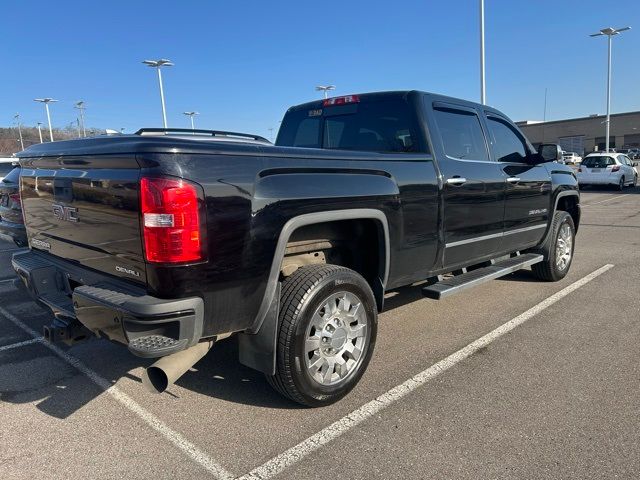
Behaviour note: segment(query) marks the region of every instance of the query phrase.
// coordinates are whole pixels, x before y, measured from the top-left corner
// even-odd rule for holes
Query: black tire
[[[625,183],[625,179],[623,175],[620,179],[619,184],[618,182],[617,188],[620,192],[621,191],[624,189]]]
[[[344,397],[359,381],[367,367],[375,346],[377,330],[377,310],[373,292],[364,278],[354,271],[344,267],[332,265],[313,265],[300,268],[283,282],[280,307],[278,341],[276,356],[276,375],[266,377],[268,382],[281,394],[300,404],[313,407],[329,405]],[[335,385],[325,385],[314,379],[308,369],[307,363],[311,354],[305,352],[305,344],[311,323],[311,319],[319,308],[332,296],[346,291],[358,299],[364,310],[367,326],[360,358],[349,373]]]
[[[575,226],[572,217],[565,211],[557,211],[554,215],[550,234],[547,240],[543,246],[536,251],[544,255],[544,259],[542,262],[532,265],[533,274],[539,279],[545,281],[558,281],[565,277],[569,270],[572,262],[575,248]],[[572,241],[570,251],[570,257],[568,263],[561,268],[556,260],[558,238],[564,224],[568,225],[570,232]]]
[[[632,186],[632,187],[636,187],[638,183],[638,176],[636,173],[634,176],[634,180]]]

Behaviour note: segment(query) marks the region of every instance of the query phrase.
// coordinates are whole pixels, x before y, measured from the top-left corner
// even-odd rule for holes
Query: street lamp
[[[49,103],[57,102],[58,101],[51,98],[40,98],[38,99],[34,99],[34,101],[44,103],[46,111],[47,116],[50,135],[50,139],[53,143],[53,136],[51,120],[49,108]]]
[[[19,138],[21,146],[21,150],[24,150],[23,137],[22,138],[21,128],[20,117],[19,113],[16,113],[16,114],[14,117],[17,123],[19,132]]]
[[[159,82],[160,93],[162,108],[163,121],[163,125],[166,130],[167,127],[167,123],[164,94],[161,70],[161,67],[165,66],[169,67],[174,65],[172,62],[166,59],[161,59],[159,60],[146,60],[142,62],[148,66],[157,69],[158,78]]]
[[[39,135],[40,143],[43,143],[43,140],[41,128],[42,122],[37,122],[37,127]]]
[[[199,112],[195,111],[190,111],[188,112],[183,112],[183,114],[190,117],[191,125],[192,130],[195,130],[194,121],[194,117],[195,115],[199,115]]]
[[[601,36],[608,36],[608,62],[607,85],[607,99],[606,128],[605,151],[609,153],[610,133],[610,109],[611,87],[611,61],[612,41],[612,37],[619,34],[621,32],[631,29],[631,27],[626,27],[618,29],[615,29],[611,27],[603,28],[597,33],[589,35],[592,37]]]
[[[335,90],[335,85],[326,85],[328,86],[318,85],[320,86],[316,86],[315,89],[317,91],[323,91],[324,95],[324,98],[327,99],[328,97],[328,91]]]
[[[82,132],[82,136],[86,138],[86,133],[84,117],[84,110],[86,109],[85,102],[81,100],[81,101],[76,102],[75,106],[73,107],[79,110],[80,120],[80,125]],[[80,128],[79,130],[79,138],[80,136]]]
[[[484,0],[480,0],[480,76],[481,104],[486,104],[486,95],[485,72],[485,33],[484,4]]]

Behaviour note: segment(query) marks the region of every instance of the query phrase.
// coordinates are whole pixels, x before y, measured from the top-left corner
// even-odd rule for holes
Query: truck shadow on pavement
[[[34,344],[25,347],[0,353],[0,403],[13,403],[18,404],[35,403],[37,408],[44,413],[56,418],[65,419],[104,393],[102,389],[73,367],[42,345]],[[269,408],[292,409],[303,408],[273,391],[262,374],[239,364],[237,341],[232,338],[218,343],[195,367],[176,382],[179,387],[207,396],[231,402]],[[124,347],[112,345],[108,341],[95,339],[86,342],[87,347],[106,346],[109,353],[99,367],[83,360],[84,352],[80,352],[81,345],[69,349],[68,353],[78,358],[86,365],[114,385],[119,379],[126,378],[139,384],[136,388],[143,389],[139,367],[145,367],[153,363],[133,356]],[[181,396],[178,389],[172,385],[164,394],[175,399]],[[134,390],[126,389],[127,394],[139,401],[140,397]],[[139,392],[144,396],[147,392]]]

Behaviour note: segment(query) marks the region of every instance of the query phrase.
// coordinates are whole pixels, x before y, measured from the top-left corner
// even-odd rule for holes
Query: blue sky
[[[63,126],[77,119],[73,103],[81,98],[87,103],[86,122],[92,126],[132,131],[142,126],[162,126],[156,72],[140,63],[147,58],[170,58],[176,65],[164,71],[169,126],[188,127],[185,110],[198,110],[197,127],[246,131],[268,136],[288,106],[319,97],[313,86],[330,83],[337,85],[336,94],[399,89],[419,89],[475,100],[479,98],[478,0],[310,1],[120,1],[90,2],[30,0],[3,4],[2,73],[0,77],[0,126],[10,126],[17,111],[25,124],[46,121],[43,107],[31,99],[47,96],[60,100],[51,107],[54,125]],[[612,112],[640,110],[640,1],[632,0],[599,1],[595,0],[486,0],[487,101],[516,120],[543,118],[544,87],[548,87],[548,119],[559,119],[605,112],[606,39],[587,36],[603,27],[636,27],[614,39]]]

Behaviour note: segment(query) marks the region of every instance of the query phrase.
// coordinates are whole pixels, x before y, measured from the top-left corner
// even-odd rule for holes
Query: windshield
[[[416,124],[410,107],[404,99],[365,101],[357,103],[312,109],[299,109],[291,111],[286,114],[275,145],[297,147],[401,153],[418,151]]]

